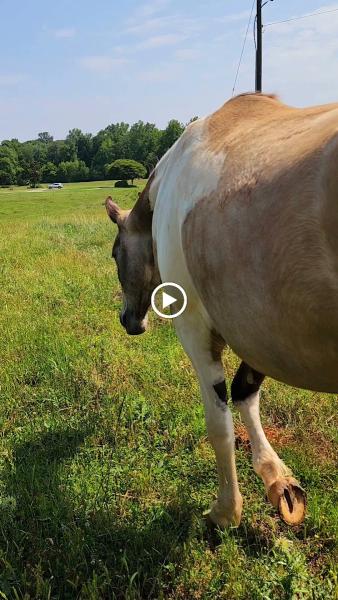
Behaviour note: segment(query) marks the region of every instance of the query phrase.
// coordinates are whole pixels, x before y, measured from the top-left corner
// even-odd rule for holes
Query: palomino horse
[[[220,526],[240,522],[242,506],[235,465],[233,420],[228,402],[221,357],[225,343],[243,360],[231,386],[232,400],[239,409],[250,438],[254,469],[263,480],[268,497],[287,523],[296,524],[304,520],[305,494],[267,440],[261,424],[259,410],[259,389],[265,375],[290,385],[325,392],[338,392],[338,104],[302,109],[287,107],[274,96],[247,94],[232,99],[211,116],[192,123],[158,164],[132,211],[123,211],[109,198],[105,201],[108,214],[119,230],[113,249],[125,301],[120,321],[130,335],[144,332],[152,290],[161,281],[176,282],[184,288],[189,299],[185,313],[173,320],[176,331],[198,375],[205,408],[208,436],[216,455],[219,478],[218,496],[209,513],[210,519]]]

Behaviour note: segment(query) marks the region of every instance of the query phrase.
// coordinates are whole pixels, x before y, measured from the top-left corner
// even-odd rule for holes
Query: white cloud
[[[172,81],[177,81],[181,73],[181,67],[176,64],[166,63],[156,68],[143,71],[138,74],[138,78],[140,81],[154,83],[166,83]]]
[[[0,74],[0,86],[14,86],[20,84],[25,78],[25,76],[20,74]]]
[[[169,31],[167,30],[187,35],[202,31],[204,29],[208,26],[207,20],[199,17],[185,17],[180,14],[172,14],[170,15],[164,15],[147,18],[132,18],[127,21],[127,27],[122,33],[126,34],[145,35],[152,32],[159,33]]]
[[[201,55],[201,51],[197,49],[191,48],[186,48],[182,49],[178,49],[175,53],[175,58],[181,61],[186,61],[199,59]]]
[[[155,48],[174,45],[184,40],[185,36],[181,34],[162,34],[164,35],[154,36],[149,38],[142,42],[137,46],[140,48]]]
[[[219,17],[215,17],[215,19],[214,20],[220,23],[234,23],[239,21],[246,20],[249,18],[251,11],[242,11],[242,12],[231,14],[226,15]]]
[[[137,13],[142,16],[147,17],[151,16],[157,13],[162,11],[169,3],[170,0],[153,0],[144,4],[138,9]]]
[[[124,31],[124,33],[131,34],[144,34],[151,31],[158,31],[166,27],[172,23],[175,19],[175,17],[169,16],[165,16],[161,17],[156,17],[143,20],[129,20],[129,25]]]
[[[124,65],[131,61],[123,57],[113,57],[106,55],[94,55],[81,58],[79,62],[83,68],[98,73],[108,73],[119,67]]]
[[[62,28],[60,29],[54,30],[53,35],[54,33],[55,38],[60,39],[68,39],[72,38],[76,35],[76,31],[75,28]]]

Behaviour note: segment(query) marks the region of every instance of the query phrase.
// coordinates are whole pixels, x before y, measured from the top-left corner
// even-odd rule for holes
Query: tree
[[[92,158],[93,152],[93,138],[91,134],[84,134],[79,128],[75,128],[70,130],[65,141],[70,142],[75,144],[77,156],[78,159],[85,162],[87,166],[90,166]]]
[[[89,168],[83,160],[78,160],[74,162],[76,163],[75,179],[72,181],[88,181],[90,178],[90,170]]]
[[[18,158],[17,153],[14,146],[8,141],[1,143],[0,150],[0,185],[11,185],[16,182],[16,178],[18,167]]]
[[[160,138],[160,133],[154,124],[141,122],[140,121],[131,126],[129,133],[129,157],[148,166],[149,162],[153,162],[153,157],[158,155]]]
[[[44,143],[49,143],[53,142],[53,136],[52,136],[47,132],[42,132],[38,134],[38,140]]]
[[[0,156],[0,170],[1,174],[0,181],[0,185],[12,185],[15,181],[16,175],[16,171],[15,166],[8,156]]]
[[[35,188],[40,181],[41,179],[41,169],[39,164],[35,161],[34,161],[29,164],[28,174],[30,187]]]
[[[42,181],[49,183],[55,182],[57,178],[57,167],[53,162],[49,161],[42,167]]]
[[[106,165],[111,163],[116,157],[114,150],[113,139],[106,133],[102,133],[102,135],[98,134],[99,140],[97,151],[93,159],[92,164],[92,174],[95,179],[104,179],[106,172]]]
[[[112,160],[119,158],[123,158],[125,159],[130,158],[129,151],[129,124],[122,122],[120,123],[112,124],[107,127],[104,131],[106,137],[109,137],[112,141],[113,150],[114,156],[113,154]]]
[[[168,124],[166,129],[162,133],[160,143],[160,156],[164,155],[170,147],[174,144],[184,131],[184,125],[178,121],[173,119]]]
[[[139,121],[131,125],[123,122],[112,123],[95,135],[84,133],[78,128],[71,129],[65,140],[56,140],[46,131],[39,133],[36,139],[21,143],[16,139],[6,140],[0,143],[0,161],[4,158],[8,159],[0,167],[1,172],[0,185],[25,184],[32,179],[32,165],[37,165],[41,172],[39,178],[48,183],[56,180],[69,181],[95,179],[106,179],[111,177],[110,170],[112,163],[120,159],[136,161],[145,167],[148,175],[163,155],[176,141],[184,130],[184,125],[173,118],[164,130],[159,130],[154,123]],[[136,177],[141,176],[137,170]],[[144,177],[144,171],[140,174]]]
[[[144,161],[144,163],[147,169],[148,174],[149,176],[157,164],[159,160],[159,156],[157,154],[153,153],[149,153],[146,157]]]
[[[90,175],[90,170],[83,161],[74,160],[76,161],[66,161],[62,162],[58,165],[57,174],[57,179],[61,182],[67,182],[84,181],[88,180]]]
[[[33,146],[33,161],[38,163],[41,165],[48,161],[47,160],[48,147],[46,143],[38,142],[36,142]]]
[[[108,165],[107,173],[112,179],[131,180],[132,184],[135,178],[145,178],[146,174],[146,168],[140,163],[136,161],[129,159],[118,159],[113,162],[109,167]]]
[[[52,144],[48,144],[45,148],[46,154],[46,161],[50,161],[57,165],[63,162],[76,160],[77,156],[76,145],[74,140],[65,140],[67,141],[59,140],[55,140]],[[44,146],[41,143],[39,147]]]
[[[13,184],[15,179],[11,171],[7,168],[1,164],[0,165],[0,185],[3,186],[11,185]]]

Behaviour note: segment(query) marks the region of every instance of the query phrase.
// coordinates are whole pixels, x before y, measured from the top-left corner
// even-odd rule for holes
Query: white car
[[[64,187],[62,183],[52,183],[48,185],[48,188],[51,189],[60,189]]]

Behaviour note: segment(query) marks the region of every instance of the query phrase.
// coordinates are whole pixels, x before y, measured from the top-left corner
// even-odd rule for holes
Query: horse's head
[[[120,316],[120,321],[128,334],[135,335],[143,333],[147,326],[147,312],[150,306],[152,292],[159,283],[159,278],[156,264],[154,258],[151,227],[152,213],[144,208],[145,200],[142,193],[132,211],[121,210],[111,197],[106,198],[106,207],[109,218],[118,225],[118,233],[114,241],[112,254],[117,266],[119,280],[122,288],[123,298],[123,306]]]

